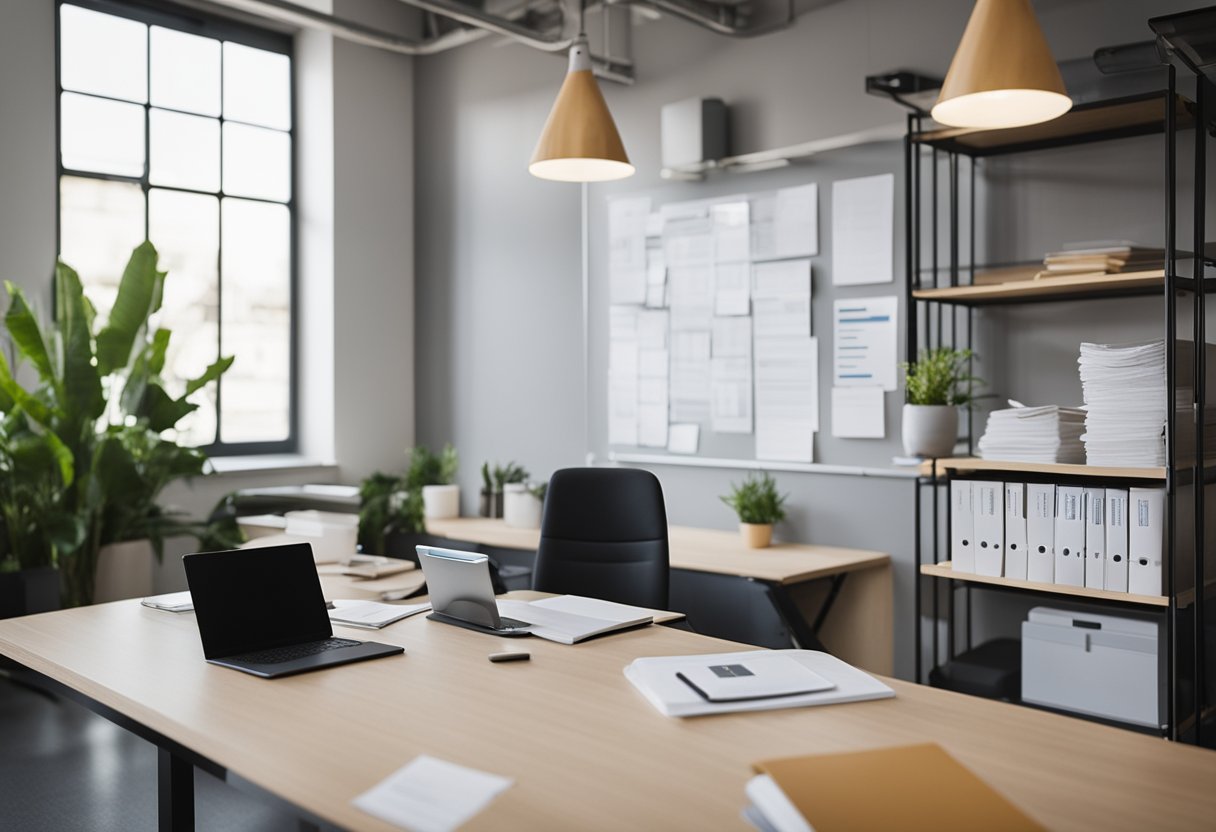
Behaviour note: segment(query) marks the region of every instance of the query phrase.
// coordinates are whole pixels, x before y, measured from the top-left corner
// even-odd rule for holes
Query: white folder
[[[1085,512],[1085,527],[1086,531],[1084,579],[1086,588],[1102,589],[1104,585],[1104,573],[1106,553],[1105,537],[1105,488],[1086,488],[1084,496]]]
[[[953,571],[975,573],[975,557],[974,524],[972,504],[972,482],[954,479],[951,483],[951,553]]]
[[[1027,580],[1027,548],[1026,487],[1024,483],[1006,483],[1004,487],[1005,497],[1005,547],[1004,570],[1005,577],[1023,580]]]
[[[986,576],[1001,577],[1003,573],[1004,543],[1004,513],[1003,484],[999,482],[985,481],[972,481],[972,498],[975,521],[974,533],[975,537],[975,573]]]
[[[1159,488],[1130,488],[1129,493],[1129,558],[1128,591],[1135,594],[1160,596],[1164,594],[1162,564],[1162,554],[1164,530],[1165,492]]]
[[[1028,482],[1026,486],[1027,533],[1028,554],[1027,559],[1027,580],[1042,583],[1054,583],[1054,547],[1056,500],[1056,486]]]
[[[1127,489],[1106,489],[1106,553],[1103,588],[1110,591],[1126,592],[1128,588],[1128,506],[1129,494]]]
[[[1084,488],[1079,486],[1058,486],[1056,490],[1057,500],[1055,540],[1055,584],[1085,587],[1085,531]]]

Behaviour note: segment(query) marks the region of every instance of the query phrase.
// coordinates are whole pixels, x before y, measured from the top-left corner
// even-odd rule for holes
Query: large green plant
[[[973,387],[983,385],[982,381],[968,373],[969,362],[973,355],[970,350],[956,350],[948,348],[936,348],[921,351],[918,361],[914,364],[905,363],[901,365],[905,372],[906,384],[906,400],[909,405],[964,405],[971,403]]]
[[[161,509],[156,500],[165,486],[176,479],[203,474],[208,461],[204,451],[179,445],[165,434],[198,407],[188,397],[226,372],[234,358],[222,357],[197,378],[187,381],[180,395],[171,395],[162,376],[171,333],[149,321],[161,308],[166,273],[159,270],[156,248],[146,241],[135,249],[123,273],[115,301],[106,322],[101,324],[75,270],[60,262],[55,273],[55,316],[52,324],[41,324],[20,288],[6,282],[10,302],[3,324],[19,362],[29,365],[38,383],[29,386],[16,378],[14,367],[0,350],[0,564],[9,569],[57,565],[63,576],[65,601],[70,604],[91,603],[99,548],[110,543],[149,537],[159,557],[164,536],[186,532],[202,537],[204,543],[225,545],[232,542],[231,528],[208,528]]]
[[[379,554],[383,552],[386,534],[390,529],[418,533],[426,532],[422,487],[428,485],[444,485],[453,483],[458,469],[458,453],[449,442],[437,455],[424,446],[416,446],[409,452],[410,462],[405,472],[399,476],[376,472],[361,483],[360,496],[359,542],[367,552]]]

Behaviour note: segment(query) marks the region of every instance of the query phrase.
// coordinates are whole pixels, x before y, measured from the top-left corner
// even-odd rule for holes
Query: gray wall
[[[827,183],[840,176],[900,169],[899,148],[892,145],[842,152],[783,172],[715,178],[702,185],[672,185],[658,178],[659,107],[690,96],[720,96],[731,106],[733,153],[763,150],[901,121],[902,109],[862,93],[863,75],[898,67],[943,75],[971,8],[971,0],[847,0],[807,13],[788,31],[754,40],[726,40],[677,21],[650,22],[635,29],[636,86],[604,85],[604,92],[639,174],[629,180],[587,188],[590,272],[590,375],[582,367],[581,219],[579,187],[531,180],[525,165],[564,72],[562,59],[491,40],[417,63],[417,413],[419,442],[453,441],[463,454],[464,510],[473,510],[478,466],[484,458],[520,458],[537,476],[605,454],[606,199],[613,194],[651,193],[657,202],[758,190],[819,180],[821,242],[829,235]],[[989,230],[979,252],[1032,258],[1068,240],[1130,237],[1154,244],[1160,241],[1159,138],[1124,141],[1110,156],[1087,149],[1052,152],[1032,161],[990,163],[982,172],[980,215]],[[976,315],[977,342],[993,392],[1037,402],[1078,402],[1074,363],[1078,341],[1156,336],[1162,315],[1155,301],[1106,301],[1095,305],[1038,306]],[[911,674],[912,486],[906,481],[782,473],[795,510],[779,532],[785,538],[887,550],[896,558],[897,672]],[[1147,17],[1203,3],[1041,1],[1035,5],[1057,58],[1084,57],[1100,46],[1148,39]],[[674,523],[729,528],[734,520],[716,499],[741,472],[657,467]],[[897,449],[898,422],[889,419],[887,440],[826,441],[828,385],[822,381],[831,344],[821,342],[821,460],[882,465]],[[830,284],[823,255],[815,259],[815,329],[821,336],[830,330]],[[879,295],[902,284],[902,258],[897,249],[897,284],[849,291]],[[898,393],[887,396],[889,413],[896,409]]]

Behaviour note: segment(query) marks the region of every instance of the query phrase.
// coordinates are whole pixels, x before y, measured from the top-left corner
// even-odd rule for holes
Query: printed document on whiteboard
[[[832,281],[834,285],[851,285],[889,283],[894,281],[894,174],[873,176],[834,182],[832,188]]]
[[[897,325],[898,299],[895,295],[871,298],[839,299],[834,302],[834,337],[833,384],[837,387],[878,387],[888,391],[895,390],[897,385]]]

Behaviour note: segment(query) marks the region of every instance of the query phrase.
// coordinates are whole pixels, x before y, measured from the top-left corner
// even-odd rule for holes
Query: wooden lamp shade
[[[1072,105],[1056,63],[1028,0],[978,0],[954,57],[932,114],[934,120],[949,126],[988,129],[1022,126],[1048,121],[1066,113]]]
[[[543,129],[529,166],[529,172],[540,178],[572,182],[604,181],[628,177],[634,173],[612,117],[592,72],[586,40],[580,40],[571,48],[569,70]]]

